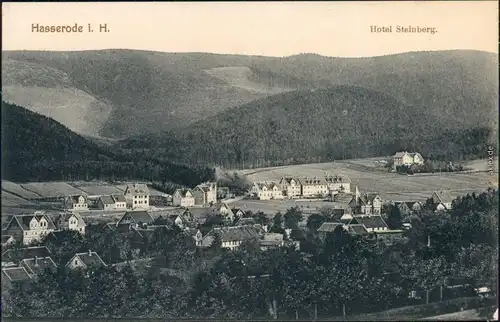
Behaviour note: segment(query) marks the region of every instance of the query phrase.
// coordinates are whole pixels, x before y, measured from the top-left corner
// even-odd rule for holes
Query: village
[[[298,252],[311,252],[309,240],[303,245],[305,235],[312,234],[325,243],[336,234],[343,233],[351,236],[379,240],[389,247],[404,241],[412,230],[412,220],[422,212],[432,212],[437,216],[443,216],[453,210],[457,196],[445,190],[435,191],[424,200],[385,200],[377,193],[355,184],[347,175],[319,173],[315,176],[284,176],[275,181],[251,182],[245,194],[238,194],[227,187],[219,186],[217,182],[204,182],[192,188],[178,188],[171,194],[162,193],[145,183],[127,183],[120,186],[121,190],[114,190],[104,185],[90,193],[70,194],[58,198],[49,196],[41,200],[51,206],[34,212],[10,215],[2,231],[2,290],[6,292],[36,280],[48,270],[83,271],[88,273],[106,267],[120,271],[123,267],[141,265],[147,267],[158,265],[150,249],[165,234],[189,239],[199,254],[210,253],[216,246],[227,253],[254,244],[262,252],[291,248]],[[423,158],[419,153],[396,153],[393,159],[393,164],[408,166],[423,163]],[[90,237],[87,249],[64,255],[54,253],[59,251],[59,247],[73,241],[80,242]],[[99,240],[100,236],[118,236],[113,245],[117,249],[104,254],[93,247]],[[263,205],[276,202],[283,205],[284,211],[265,211]],[[429,296],[412,290],[408,296],[408,301],[425,298],[429,303]],[[476,296],[491,297],[491,288],[475,287]],[[447,286],[450,291],[465,284],[459,281]],[[174,275],[182,274],[169,267],[160,268]],[[429,235],[426,246],[431,247],[432,241]],[[123,241],[130,243],[121,250]]]
[[[269,224],[275,213],[264,214],[269,218],[264,224],[252,217],[252,209],[230,207],[233,200],[256,199],[265,201],[274,200],[320,200],[332,205],[328,210],[335,220],[322,223],[317,232],[326,234],[340,227],[350,234],[361,235],[372,234],[380,238],[400,237],[405,230],[411,229],[410,215],[417,213],[425,206],[421,201],[396,202],[383,200],[377,193],[365,193],[346,176],[327,175],[308,178],[284,177],[278,182],[254,182],[245,196],[236,196],[226,187],[218,187],[216,182],[201,183],[192,189],[177,189],[172,196],[165,194],[152,196],[147,185],[139,183],[126,184],[124,194],[95,195],[74,194],[63,198],[58,210],[40,210],[30,214],[17,214],[10,217],[2,232],[2,273],[6,283],[35,278],[38,262],[55,267],[55,263],[41,244],[46,238],[67,230],[85,235],[87,226],[102,222],[101,229],[135,234],[141,237],[160,227],[177,227],[193,238],[196,246],[202,248],[210,247],[215,238],[220,238],[222,248],[233,250],[249,240],[258,240],[262,249],[292,245],[300,250],[300,242],[290,237],[292,229],[282,226],[283,233],[270,232]],[[76,253],[64,266],[72,269],[93,264],[107,265],[96,252]],[[432,209],[437,212],[451,210],[453,197],[445,191],[436,191],[430,197]],[[421,164],[424,160],[420,154],[398,153],[394,156],[394,164],[401,165]],[[396,207],[405,220],[401,221],[401,226],[390,229],[386,222],[388,206]],[[26,255],[14,261],[9,257],[9,246],[17,243],[24,245]],[[318,212],[319,208],[307,209],[300,205],[303,217],[296,228],[305,229],[308,218]],[[199,226],[215,218],[221,219],[206,232]]]

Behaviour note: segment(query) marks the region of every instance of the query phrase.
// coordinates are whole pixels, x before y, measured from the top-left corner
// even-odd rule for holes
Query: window
[[[28,232],[25,232],[25,236],[29,235],[28,234]]]
[[[76,259],[75,258],[74,265],[78,265],[78,260]]]
[[[134,200],[134,204],[137,204],[137,202],[138,201]]]

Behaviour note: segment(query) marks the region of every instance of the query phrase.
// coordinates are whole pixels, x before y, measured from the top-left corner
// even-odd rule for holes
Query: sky
[[[273,56],[287,56],[302,53],[315,53],[326,56],[345,57],[366,57],[413,51],[468,49],[498,52],[498,1],[467,2],[441,1],[422,2],[416,1],[389,2],[216,2],[124,3],[2,3],[2,50],[82,50],[120,48],[174,52],[202,52]],[[74,25],[75,23],[83,27],[83,33],[42,33],[32,32],[32,25]],[[429,27],[436,28],[437,33],[396,33],[397,26]],[[392,33],[371,33],[371,26],[392,26]],[[99,32],[99,24],[106,24],[109,32]],[[88,33],[88,23],[95,31]]]

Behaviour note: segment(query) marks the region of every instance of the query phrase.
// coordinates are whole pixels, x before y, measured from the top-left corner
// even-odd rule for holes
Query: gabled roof
[[[440,190],[442,191],[435,191],[434,193],[437,197],[440,202],[443,203],[452,203],[452,202],[455,198],[451,195],[450,191],[446,191]]]
[[[45,229],[56,229],[55,225],[49,215],[44,214],[40,215],[41,214],[34,214],[32,215],[16,215],[12,216],[7,226],[8,227],[12,224],[16,225],[16,224],[23,230],[30,230],[30,226],[29,225],[32,219],[34,218],[38,221],[40,221],[43,217],[47,222],[47,228]]]
[[[115,204],[115,202],[113,198],[111,196],[107,195],[105,196],[103,196],[99,197],[99,201],[103,203],[105,205],[110,205]]]
[[[118,202],[126,202],[126,199],[124,195],[112,195],[111,197],[114,199],[115,203]]]
[[[149,224],[153,222],[154,221],[148,211],[128,211],[130,212],[126,212],[118,222],[117,224],[121,223],[121,221],[125,218],[130,218],[131,221],[137,224],[142,223]]]
[[[346,175],[336,175],[334,176],[327,176],[325,177],[325,181],[329,183],[351,183],[351,182],[350,178]]]
[[[23,248],[18,252],[14,251],[13,249],[9,249],[5,251],[2,255],[2,261],[6,260],[19,261],[30,258],[40,257],[42,258],[49,257],[51,254],[50,250],[45,246],[35,246],[33,247],[29,247]]]
[[[216,234],[218,234],[223,242],[232,241],[241,241],[253,239],[260,239],[260,235],[261,229],[260,225],[248,225],[244,226],[239,226],[227,227],[213,228],[206,236],[213,236]]]
[[[125,191],[126,194],[136,195],[139,194],[144,194],[148,195],[150,194],[149,189],[146,184],[141,184],[138,183],[134,184],[127,184]]]
[[[352,234],[359,235],[367,234],[368,232],[364,226],[365,225],[359,224],[352,224],[348,225],[348,232]]]
[[[28,272],[24,267],[7,267],[9,268],[4,268],[2,269],[2,273],[3,277],[12,282],[20,282],[27,281],[31,280],[31,277]]]
[[[177,193],[179,193],[182,198],[185,198],[187,193],[190,192],[192,196],[193,195],[193,191],[190,189],[182,188],[184,189],[176,189],[174,193],[174,195]]]
[[[245,225],[257,224],[257,221],[252,217],[241,217],[234,223],[238,226]]]
[[[408,154],[408,152],[404,151],[400,152],[396,152],[394,156],[396,158],[401,158]]]
[[[339,193],[333,196],[335,197],[333,198],[334,202],[342,203],[344,204],[348,204],[353,200],[354,196],[353,194],[341,193]]]
[[[190,208],[185,210],[182,214],[182,216],[185,220],[190,221],[197,221],[206,219],[206,218],[212,214],[212,210],[209,208]]]
[[[380,215],[354,215],[353,218],[349,224],[350,225],[356,223],[364,225],[365,228],[384,228],[384,227],[388,228],[388,226]]]
[[[327,181],[323,178],[309,178],[305,177],[307,178],[302,178],[301,181],[302,185],[327,185]]]
[[[334,232],[336,228],[340,226],[341,228],[344,224],[343,223],[329,222],[325,222],[318,228],[318,232]]]
[[[55,269],[58,267],[57,266],[51,257],[46,257],[44,258],[37,258],[23,259],[20,263],[30,274],[34,274],[37,275],[44,272],[47,269]]]
[[[77,257],[83,262],[86,267],[107,266],[105,263],[96,252],[89,251],[89,252],[75,254],[72,258],[66,265],[67,266]]]
[[[297,184],[301,184],[301,182],[299,178],[291,177],[283,177],[281,178],[279,183],[282,184],[291,184],[291,181],[294,180]]]
[[[83,202],[87,202],[87,196],[82,194],[83,195],[72,195],[68,196],[67,201],[67,202],[75,204],[73,203],[79,203],[79,198],[82,197],[83,197],[85,201]]]
[[[377,198],[382,199],[377,195],[379,194],[373,193],[362,194],[361,201],[365,203],[369,202],[372,203]]]
[[[63,214],[58,214],[54,216],[51,218],[53,221],[56,227],[61,229],[65,229],[69,227],[69,222],[72,217],[73,217],[77,220],[77,224],[79,227],[83,227],[87,226],[81,215],[77,213],[61,213]]]

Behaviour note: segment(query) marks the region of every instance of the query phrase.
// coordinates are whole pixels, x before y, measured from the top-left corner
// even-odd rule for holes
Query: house
[[[283,176],[278,183],[278,185],[281,189],[283,192],[284,196],[291,198],[298,197],[301,195],[302,191],[302,185],[299,179],[293,177],[289,177]]]
[[[433,203],[436,210],[448,210],[452,209],[452,205],[453,201],[455,198],[451,195],[449,191],[445,191],[441,190],[442,191],[436,191],[433,193],[431,198]]]
[[[198,185],[193,189],[192,188],[192,193],[194,196],[195,201],[195,205],[204,206],[208,206],[217,202],[217,184],[213,182],[207,182],[202,184]]]
[[[183,218],[187,221],[189,225],[193,225],[204,224],[209,216],[213,214],[214,211],[213,208],[190,208],[185,210],[182,214]]]
[[[75,254],[68,262],[66,265],[67,268],[72,269],[88,269],[98,267],[107,266],[97,253],[90,250],[88,252],[80,253]]]
[[[74,212],[81,211],[87,211],[88,209],[88,203],[87,196],[83,195],[73,195],[65,198],[65,210],[70,211],[76,211]]]
[[[125,189],[124,196],[128,205],[133,209],[139,208],[140,209],[149,209],[149,200],[150,194],[149,189],[146,184],[140,184],[137,183],[133,184],[128,184]]]
[[[351,193],[351,181],[348,176],[344,175],[341,176],[337,174],[338,175],[332,176],[328,176],[330,175],[325,176],[325,180],[327,183],[328,190],[330,194],[341,193]]]
[[[188,189],[176,189],[173,195],[173,206],[182,207],[186,208],[195,206],[195,196],[192,190]]]
[[[105,196],[100,196],[97,201],[97,207],[102,210],[106,211],[113,210],[126,210],[127,208],[127,202],[125,196],[121,195],[109,195]]]
[[[399,210],[402,215],[410,215],[417,212],[421,211],[421,210],[423,206],[421,202],[416,201],[416,202],[409,201],[407,202],[394,202],[393,205],[399,209]]]
[[[69,230],[76,231],[83,235],[85,235],[86,224],[82,217],[79,213],[66,213],[57,215],[51,217],[57,229],[62,230]]]
[[[328,189],[328,185],[324,178],[319,178],[316,177],[312,178],[307,178],[307,177],[300,180],[302,184],[301,195],[304,197],[322,197],[327,196],[329,192]]]
[[[374,193],[370,193],[368,194],[363,194],[358,200],[355,208],[357,213],[358,212],[359,212],[363,214],[381,214],[382,207],[383,203],[382,199],[376,194]]]
[[[20,283],[25,283],[31,281],[32,277],[27,270],[23,267],[7,267],[2,269],[2,290],[6,289],[10,289],[14,285]]]
[[[366,229],[364,225],[360,224],[350,224],[348,225],[347,226],[347,230],[349,234],[354,235],[364,235],[368,234],[368,230]]]
[[[1,235],[2,241],[2,247],[5,247],[11,244],[15,243],[15,238],[11,235],[7,235],[2,233],[2,237]]]
[[[147,226],[152,224],[154,220],[148,211],[128,211],[120,218],[116,225],[116,226],[124,224],[131,224],[133,227],[138,228],[142,228],[147,227]]]
[[[260,200],[283,199],[284,197],[283,192],[280,187],[280,186],[274,183],[254,183],[254,184],[250,190],[250,194]]]
[[[271,248],[275,248],[284,246],[284,238],[283,234],[277,233],[264,233],[261,238],[259,244],[260,242],[260,246],[261,250],[267,250]]]
[[[51,232],[56,230],[55,225],[49,216],[42,212],[36,212],[32,215],[13,215],[4,230],[4,234],[10,235],[17,240],[22,241],[25,246],[35,242],[39,242],[43,240],[43,238]]]
[[[232,208],[231,211],[234,215],[235,218],[241,218],[245,216],[245,212],[242,209],[238,208]]]
[[[328,233],[333,233],[339,226],[340,228],[338,229],[343,229],[344,225],[343,223],[331,222],[324,222],[318,229],[317,231],[321,237],[325,238]]]
[[[350,221],[348,225],[350,226],[354,224],[358,224],[363,225],[365,229],[369,232],[380,231],[384,231],[389,230],[388,226],[380,215],[368,215],[364,214],[362,215],[354,215],[352,220]]]
[[[183,231],[187,234],[187,235],[192,237],[194,239],[196,247],[197,246],[201,246],[203,237],[201,232],[199,229],[195,229],[189,228]]]
[[[188,213],[178,214],[173,214],[169,219],[173,221],[174,224],[182,229],[183,229],[192,225],[193,223],[193,219],[190,212],[186,212]]]
[[[401,166],[401,165],[410,166],[414,164],[420,165],[424,164],[424,159],[420,153],[412,153],[404,151],[402,152],[397,152],[393,157],[393,161],[394,167]]]
[[[263,232],[260,225],[250,225],[248,226],[218,227],[213,229],[204,236],[201,243],[201,247],[210,247],[215,239],[215,236],[218,235],[221,241],[221,248],[234,249],[240,246],[244,242],[253,240],[258,241],[260,240]]]
[[[231,208],[225,203],[219,203],[212,205],[210,208],[210,214],[223,216],[223,218],[232,222],[234,220],[235,216]]]
[[[42,258],[50,257],[51,253],[49,249],[45,246],[36,246],[32,247],[28,247],[20,249],[9,249],[2,253],[2,267],[4,263],[20,263],[24,259],[28,259],[37,257]]]
[[[45,258],[33,257],[35,258],[23,259],[20,263],[19,267],[24,267],[29,274],[35,275],[39,275],[43,273],[44,271],[49,270],[53,270],[57,269],[57,265],[56,264],[52,259],[51,257],[43,257]]]

